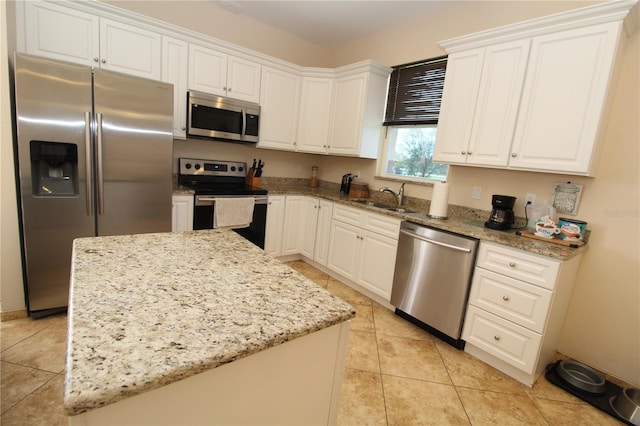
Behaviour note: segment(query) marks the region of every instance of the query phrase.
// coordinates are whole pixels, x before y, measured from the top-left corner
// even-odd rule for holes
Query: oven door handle
[[[264,197],[253,197],[254,199],[255,204],[261,205],[263,204],[267,204],[267,198],[266,196]],[[196,201],[206,201],[215,203],[216,199],[216,197],[198,197],[197,196]],[[217,197],[220,198],[243,198],[241,197]],[[246,197],[249,198],[251,197]]]

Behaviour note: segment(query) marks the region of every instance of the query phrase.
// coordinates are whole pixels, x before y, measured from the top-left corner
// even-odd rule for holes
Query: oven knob
[[[241,166],[239,166],[238,171],[241,172],[245,169]]]
[[[186,163],[185,166],[186,169],[191,169],[192,166],[191,163]]]
[[[231,166],[231,171],[235,172],[236,171],[236,167],[235,166]]]
[[[200,164],[196,163],[194,167],[197,171],[198,170],[201,168]]]

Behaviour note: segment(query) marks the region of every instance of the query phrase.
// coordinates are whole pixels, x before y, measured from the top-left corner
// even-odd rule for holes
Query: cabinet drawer
[[[333,211],[333,219],[382,235],[387,236],[396,240],[398,239],[401,220],[379,214],[366,211],[366,210],[335,204]]]
[[[477,259],[476,265],[483,268],[514,278],[552,290],[554,289],[556,280],[560,265],[557,261],[529,254],[522,251],[485,243],[481,243]]]
[[[538,333],[543,333],[552,297],[551,291],[480,268],[476,268],[469,298],[469,303]]]
[[[370,231],[398,240],[401,221],[397,219],[374,213],[366,212],[365,215],[365,228]]]
[[[469,343],[513,366],[529,374],[533,373],[536,363],[542,338],[539,334],[470,305],[467,311],[462,338]]]
[[[364,225],[362,215],[363,211],[359,209],[349,207],[338,204],[334,204],[333,219],[356,226],[361,227],[361,229]]]

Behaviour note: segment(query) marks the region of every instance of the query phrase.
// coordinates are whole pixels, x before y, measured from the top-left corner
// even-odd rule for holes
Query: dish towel
[[[252,196],[247,198],[216,198],[213,219],[213,228],[244,228],[249,226],[252,221],[255,201]]]

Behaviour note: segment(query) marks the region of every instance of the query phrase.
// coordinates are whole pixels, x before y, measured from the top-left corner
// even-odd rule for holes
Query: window
[[[406,180],[423,181],[446,180],[448,168],[447,164],[439,164],[432,161],[436,138],[437,126],[447,61],[446,56],[399,66],[396,66],[391,74],[384,125],[388,127],[387,135],[378,169],[379,176],[398,178]]]

